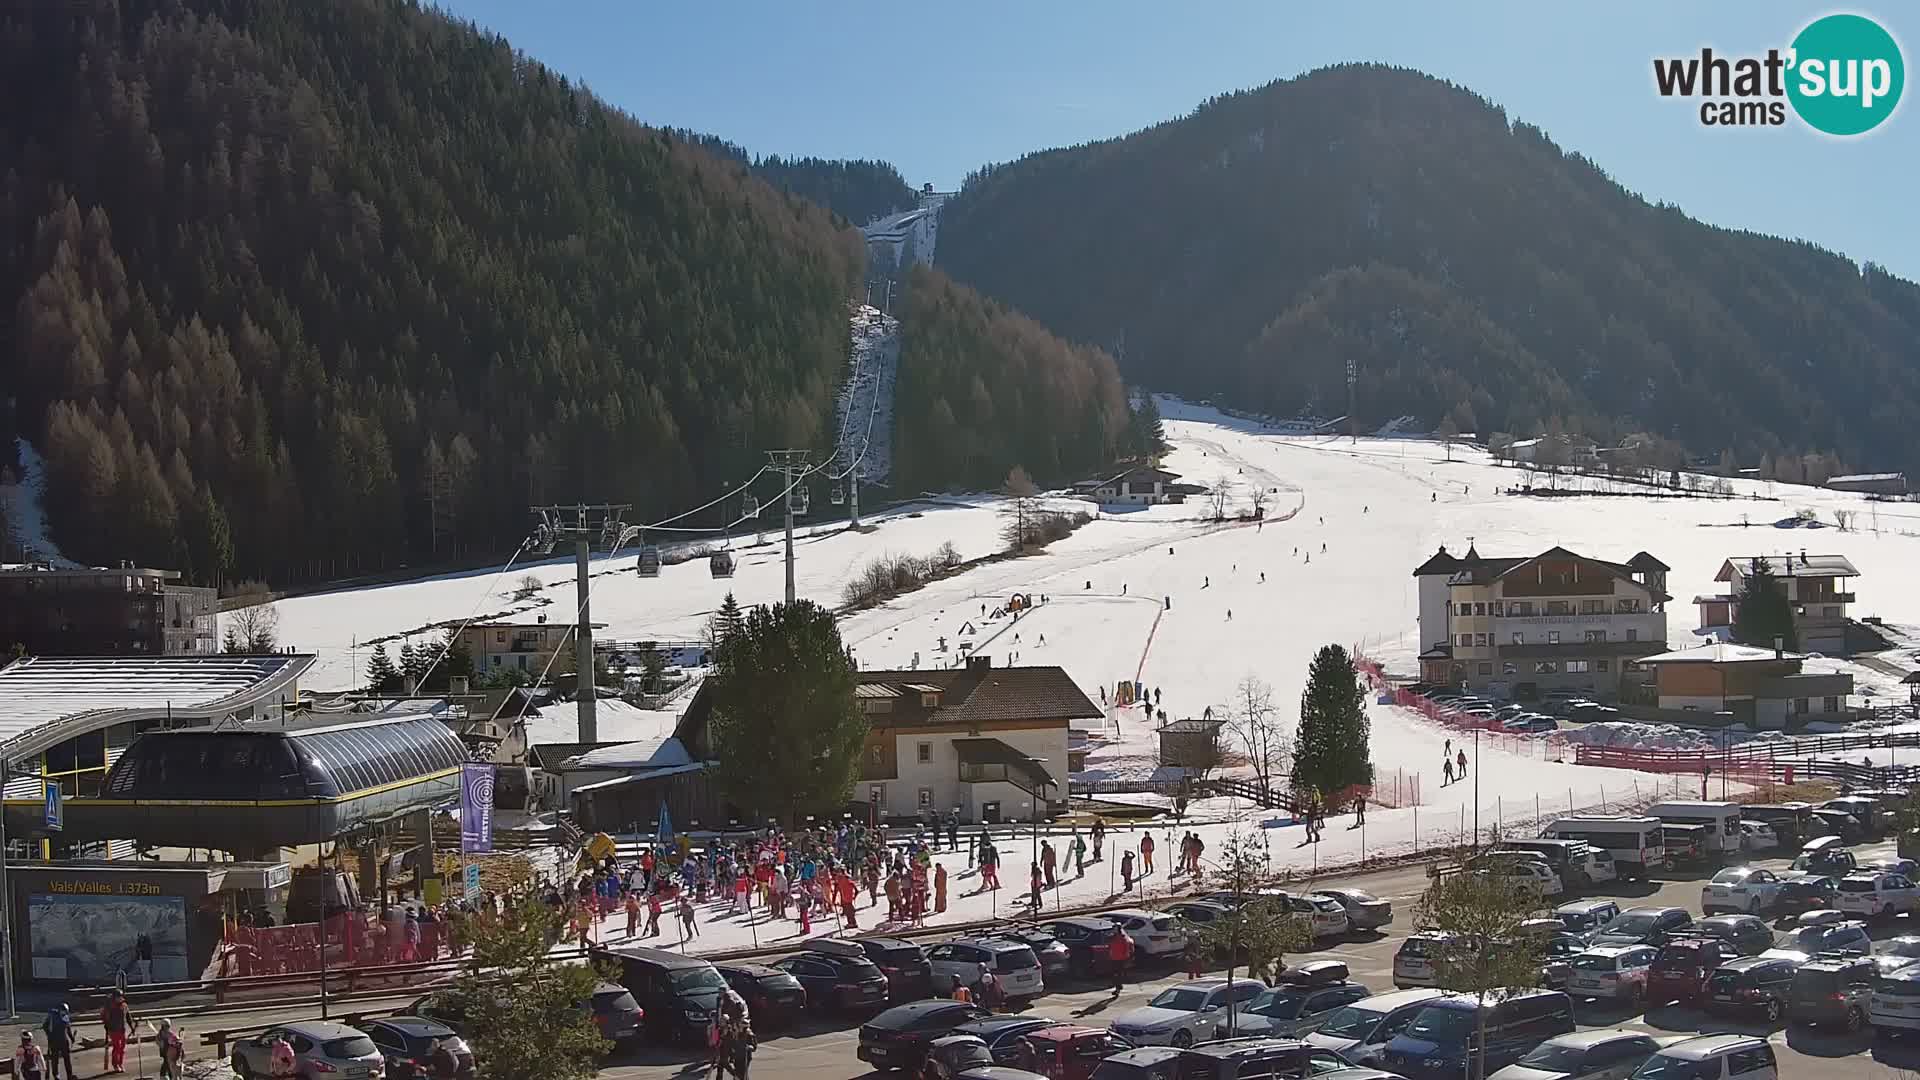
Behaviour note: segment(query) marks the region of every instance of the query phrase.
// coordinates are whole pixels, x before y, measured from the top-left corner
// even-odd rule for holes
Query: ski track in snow
[[[1920,553],[1920,509],[1881,504],[1875,533],[1871,504],[1854,495],[1772,484],[1773,501],[1515,497],[1495,493],[1524,478],[1477,451],[1423,440],[1281,436],[1207,408],[1161,399],[1172,449],[1164,465],[1194,483],[1231,482],[1234,509],[1246,507],[1252,484],[1275,489],[1266,525],[1207,523],[1207,501],[1107,513],[1038,556],[988,563],[842,621],[842,634],[864,668],[953,663],[963,640],[1001,664],[1060,664],[1093,700],[1134,674],[1160,692],[1170,719],[1223,711],[1243,675],[1268,681],[1282,717],[1295,716],[1311,654],[1327,642],[1358,646],[1396,673],[1412,674],[1417,647],[1414,567],[1442,543],[1459,553],[1471,539],[1485,555],[1527,555],[1556,544],[1596,557],[1621,561],[1643,548],[1670,564],[1669,644],[1694,645],[1692,595],[1718,591],[1712,578],[1725,557],[1805,549],[1847,555],[1860,569],[1858,614],[1882,614],[1890,624],[1920,622],[1920,576],[1908,572]],[[1467,782],[1441,787],[1438,764],[1451,732],[1392,705],[1369,704],[1378,792],[1406,808],[1371,810],[1365,831],[1335,816],[1321,845],[1298,846],[1298,827],[1261,828],[1274,817],[1206,803],[1193,808],[1212,851],[1236,828],[1266,836],[1275,866],[1297,869],[1425,848],[1480,823],[1532,829],[1535,818],[1687,790],[1688,779],[1576,766],[1561,739],[1483,738]],[[337,688],[353,680],[352,642],[437,620],[514,607],[507,595],[524,572],[545,582],[543,614],[564,621],[572,610],[571,560],[553,559],[498,575],[480,572],[281,601],[283,641],[322,654],[308,685]],[[739,567],[733,580],[712,580],[703,560],[665,567],[655,580],[631,574],[633,551],[594,560],[593,616],[613,639],[692,638],[727,591],[747,605],[778,600],[784,583],[776,533],[763,545],[734,544]],[[872,532],[801,529],[796,538],[798,593],[835,606],[845,581],[878,555],[929,552],[950,540],[967,559],[999,549],[999,499],[979,496],[916,503],[875,517]],[[1086,778],[1140,777],[1155,771],[1155,724],[1133,707],[1098,723]],[[941,856],[954,880],[947,920],[983,918],[1015,901],[1015,889],[974,897],[963,854]],[[719,948],[779,939],[798,930],[792,922],[750,926],[737,917],[704,925],[699,947]],[[1804,506],[1831,522],[1833,509],[1859,510],[1860,532],[1772,528]],[[1109,899],[1108,862],[1086,879],[1061,887],[1058,901],[1070,906]],[[1016,622],[982,618],[1015,590],[1048,599]],[[1847,663],[1861,687],[1905,700],[1895,677]],[[1027,839],[1005,846],[1008,885],[1023,884]],[[1667,737],[1641,726],[1612,734],[1613,741],[1659,742]],[[1160,826],[1161,868],[1148,887],[1164,889],[1170,845]],[[1741,494],[1768,495],[1768,484],[1735,482]],[[1839,670],[1841,662],[1821,659],[1809,667]]]

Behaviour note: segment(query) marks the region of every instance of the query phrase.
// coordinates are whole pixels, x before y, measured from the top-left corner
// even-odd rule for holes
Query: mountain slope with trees
[[[755,158],[747,149],[719,136],[682,129],[668,129],[674,135],[749,168],[757,176],[780,189],[830,209],[854,226],[862,225],[893,212],[910,209],[917,205],[918,195],[891,163],[864,159],[783,158],[775,154]]]
[[[1111,347],[1129,378],[1278,413],[1347,413],[1346,365],[1357,366],[1358,415],[1375,423],[1409,413],[1437,426],[1450,412],[1463,430],[1583,433],[1607,443],[1641,430],[1747,464],[1787,452],[1834,451],[1857,467],[1920,467],[1906,420],[1920,407],[1920,287],[1810,244],[1709,226],[1620,188],[1597,165],[1468,91],[1411,71],[1351,64],[1213,99],[1185,117],[1117,139],[1037,154],[975,174],[942,210],[941,268],[1072,338]]]
[[[702,498],[750,473],[765,445],[824,445],[847,359],[849,296],[863,269],[861,240],[824,210],[610,108],[495,37],[416,6],[379,0],[316,4],[279,0],[80,0],[9,6],[0,18],[0,307],[0,380],[13,398],[10,421],[45,452],[55,535],[74,557],[186,567],[199,581],[237,575],[289,582],[510,548],[528,531],[528,501],[631,500],[641,513]]]
[[[894,404],[894,486],[907,491],[953,487],[984,491],[997,488],[1016,465],[1048,485],[1069,482],[1122,456],[1143,450],[1113,358],[1101,350],[1062,341],[1037,322],[984,297],[936,270],[916,265],[909,270],[898,312],[903,333]]]

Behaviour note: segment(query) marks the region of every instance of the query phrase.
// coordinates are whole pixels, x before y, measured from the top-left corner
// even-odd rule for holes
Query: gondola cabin
[[[710,556],[709,563],[711,576],[715,578],[731,578],[735,571],[735,561],[730,552],[722,550],[714,553]]]
[[[636,570],[640,577],[659,577],[661,565],[661,554],[657,545],[648,544],[641,547],[637,560]]]

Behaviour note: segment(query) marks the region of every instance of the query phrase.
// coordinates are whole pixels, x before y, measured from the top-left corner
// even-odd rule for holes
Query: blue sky
[[[1695,104],[1658,98],[1653,89],[1651,58],[1695,54],[1705,44],[1724,54],[1747,55],[1786,45],[1805,22],[1835,9],[1874,16],[1901,41],[1909,69],[1919,60],[1920,12],[1890,3],[1844,8],[1784,2],[1560,4],[1486,2],[1444,4],[1321,0],[1317,3],[1111,0],[927,3],[825,2],[640,3],[633,0],[440,0],[448,11],[488,28],[646,122],[709,131],[761,154],[880,158],[895,163],[910,182],[954,188],[970,169],[1037,150],[1117,135],[1185,113],[1209,96],[1345,61],[1374,61],[1415,68],[1471,88],[1599,163],[1628,188],[1713,223],[1806,239],[1920,281],[1920,218],[1912,198],[1920,172],[1920,106],[1909,100],[1873,134],[1847,141],[1822,137],[1792,122],[1785,128],[1712,129],[1700,125]]]

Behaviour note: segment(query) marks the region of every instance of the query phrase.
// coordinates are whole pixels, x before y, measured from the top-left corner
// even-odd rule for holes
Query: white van
[[[1738,854],[1742,851],[1741,822],[1741,806],[1733,802],[1715,801],[1671,800],[1656,803],[1647,808],[1646,813],[1670,824],[1699,825],[1706,827],[1707,854],[1721,857]]]
[[[1547,838],[1583,841],[1612,855],[1618,877],[1624,880],[1645,880],[1651,868],[1663,865],[1666,859],[1660,831],[1663,823],[1659,818],[1593,815],[1571,815],[1554,819],[1542,834]]]

